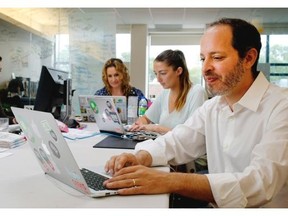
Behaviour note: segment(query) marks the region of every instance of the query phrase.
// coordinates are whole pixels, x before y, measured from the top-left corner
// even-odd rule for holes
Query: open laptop
[[[69,147],[68,146],[54,118],[51,113],[37,111],[12,107],[13,112],[32,149],[40,164],[44,172],[48,175],[77,190],[91,197],[100,197],[118,194],[116,190],[108,190],[103,187],[103,181],[110,177],[102,174],[93,172],[85,168],[80,170]],[[94,182],[100,177],[100,182]],[[89,177],[91,180],[87,181]]]
[[[108,96],[97,96],[88,96],[87,100],[94,114],[96,122],[100,132],[110,135],[102,141],[98,143],[93,147],[98,148],[115,148],[134,149],[136,144],[141,141],[149,139],[155,139],[158,135],[157,133],[141,131],[139,132],[128,132],[123,125],[120,117],[118,108],[115,105],[113,98]]]
[[[95,121],[95,117],[92,109],[87,98],[95,96],[93,95],[80,95],[78,96],[79,102],[81,115],[84,121],[89,121],[93,122]],[[100,96],[103,97],[108,98],[112,98],[116,108],[119,116],[122,122],[123,123],[127,123],[127,100],[125,96]]]

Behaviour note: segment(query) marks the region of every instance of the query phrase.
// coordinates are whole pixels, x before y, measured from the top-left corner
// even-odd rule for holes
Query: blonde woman
[[[122,96],[138,96],[139,99],[144,96],[141,90],[131,86],[130,83],[130,77],[128,73],[128,70],[124,63],[123,63],[121,59],[115,58],[110,58],[104,65],[102,71],[102,78],[104,85],[104,87],[96,91],[95,95],[101,95]]]

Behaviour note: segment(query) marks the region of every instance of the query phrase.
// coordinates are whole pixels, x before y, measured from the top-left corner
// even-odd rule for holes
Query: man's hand
[[[114,176],[110,179],[104,182],[105,187],[112,189],[119,189],[118,191],[120,195],[144,194],[157,194],[170,193],[173,189],[173,180],[172,175],[169,175],[169,173],[146,167],[141,165],[126,167],[116,172]]]
[[[135,165],[138,165],[139,163],[137,160],[136,156],[134,154],[126,153],[122,153],[122,154],[114,156],[111,157],[109,161],[108,160],[105,166],[105,171],[108,173],[113,174],[117,172],[124,167]]]
[[[120,170],[125,167],[137,165],[151,166],[152,160],[151,156],[148,152],[144,151],[138,151],[136,155],[129,153],[123,153],[119,155],[113,156],[111,157],[109,161],[107,161],[105,166],[105,170],[107,173],[114,174]]]

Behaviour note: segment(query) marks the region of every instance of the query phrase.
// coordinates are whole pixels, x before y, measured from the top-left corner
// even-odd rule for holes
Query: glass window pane
[[[122,33],[124,34],[116,34],[116,57],[121,59],[122,61],[126,62],[130,62],[131,50],[131,34],[127,34]]]
[[[60,34],[56,35],[56,63],[59,62],[65,62],[69,63],[69,35],[67,34]]]
[[[69,51],[69,34],[57,34],[56,37],[56,42],[55,55],[56,57],[54,67],[58,69],[66,71],[70,71],[70,67],[69,58],[70,58]]]
[[[288,39],[288,35],[270,35],[270,40],[269,44],[270,48],[269,59],[270,63],[288,63],[288,45],[287,43]]]
[[[275,73],[286,74],[288,73],[288,65],[286,66],[270,66],[271,73]]]
[[[288,76],[275,76],[271,75],[270,78],[270,82],[275,84],[281,87],[288,87]]]

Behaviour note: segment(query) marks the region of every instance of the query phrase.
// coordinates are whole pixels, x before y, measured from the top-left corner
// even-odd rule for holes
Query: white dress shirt
[[[233,113],[223,97],[219,96],[213,98],[205,102],[203,106],[196,110],[190,118],[183,124],[176,126],[173,130],[153,141],[150,140],[137,144],[135,151],[146,150],[150,153],[153,159],[152,165],[179,164],[186,163],[202,155],[207,152],[209,174],[207,175],[216,204],[220,207],[248,207],[259,206],[271,200],[279,191],[288,179],[288,96],[285,90],[268,82],[263,74],[264,73],[260,73],[250,88],[240,100],[233,105]]]

